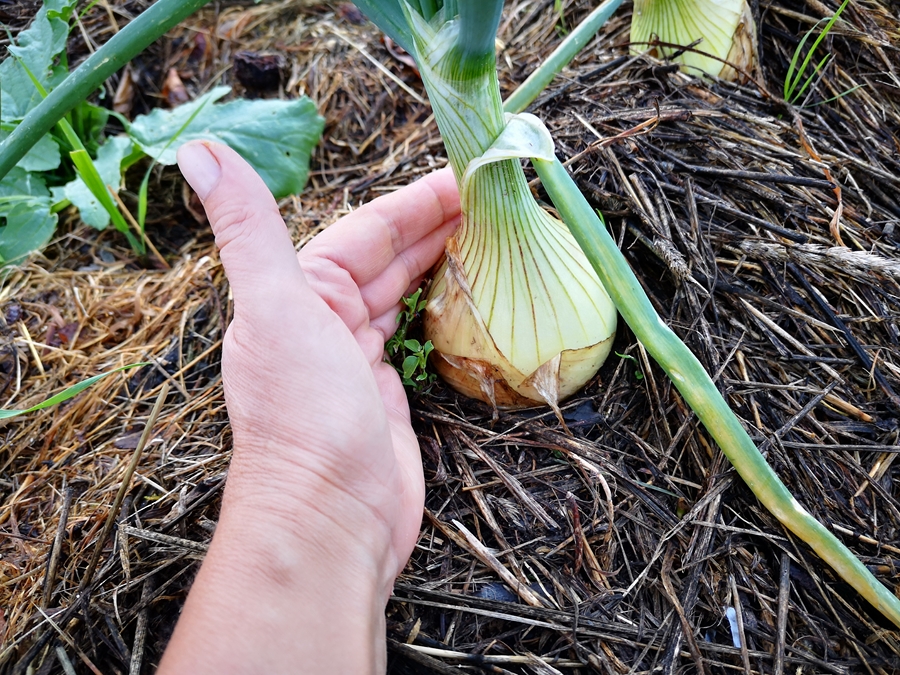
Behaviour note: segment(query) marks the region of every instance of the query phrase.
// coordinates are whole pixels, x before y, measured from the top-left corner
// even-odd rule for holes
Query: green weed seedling
[[[413,387],[417,389],[427,386],[434,382],[436,375],[426,372],[427,358],[434,346],[430,340],[422,344],[417,339],[404,340],[403,347],[410,352],[404,359],[402,365],[402,378],[404,385]]]
[[[644,376],[642,372],[639,367],[637,359],[632,355],[615,352],[616,356],[629,361],[633,362],[635,368],[634,375],[635,379],[639,381],[643,380]]]
[[[793,54],[785,80],[783,92],[785,100],[794,105],[799,101],[815,78],[821,71],[831,58],[832,54],[826,54],[815,66],[812,72],[806,77],[806,73],[817,47],[830,32],[843,11],[849,5],[849,0],[844,0],[833,16],[819,21],[804,35]],[[821,23],[827,21],[822,30],[816,38],[801,65],[797,65],[804,47],[809,39]],[[847,95],[851,90],[840,95]]]
[[[421,298],[423,290],[419,288],[409,296],[401,299],[404,307],[398,315],[397,320],[398,326],[396,332],[388,341],[384,347],[389,360],[398,372],[404,385],[411,387],[417,391],[423,391],[435,381],[436,375],[427,371],[427,357],[433,349],[433,343],[429,340],[423,344],[414,339],[407,339],[407,334],[411,325],[418,315],[424,308],[426,303],[425,299]],[[403,356],[400,367],[395,364],[400,356]]]
[[[554,11],[557,15],[557,23],[556,30],[560,36],[565,36],[569,32],[565,22],[564,13],[565,9],[563,0],[554,0]]]

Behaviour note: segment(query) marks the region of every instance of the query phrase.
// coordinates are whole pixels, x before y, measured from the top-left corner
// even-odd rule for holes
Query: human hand
[[[384,342],[395,330],[400,297],[415,288],[421,275],[436,261],[459,220],[459,201],[452,173],[443,170],[365,206],[331,226],[296,254],[276,205],[264,183],[236,153],[219,144],[191,143],[179,150],[179,165],[205,206],[234,296],[234,318],[224,338],[222,367],[226,401],[234,437],[234,449],[219,526],[162,666],[190,663],[190,672],[214,671],[208,655],[183,661],[196,646],[190,626],[214,623],[233,602],[216,593],[235,593],[234,584],[250,589],[239,610],[246,618],[249,604],[266,597],[265,622],[258,639],[272,641],[279,626],[290,620],[301,633],[322,627],[325,608],[343,586],[356,598],[346,599],[339,628],[344,638],[357,600],[380,616],[394,579],[403,568],[417,538],[425,496],[419,448],[410,423],[406,396],[396,371],[383,361]],[[227,639],[213,651],[234,668],[255,649],[266,654],[266,672],[280,671],[271,651],[244,635],[244,648]],[[298,604],[317,614],[315,622],[289,615]],[[374,669],[384,654],[359,654]],[[375,626],[375,649],[383,652],[383,630]],[[327,667],[338,673],[332,653]],[[281,615],[271,605],[284,602]]]

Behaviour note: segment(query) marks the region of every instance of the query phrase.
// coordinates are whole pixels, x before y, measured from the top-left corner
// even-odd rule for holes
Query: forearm
[[[326,514],[328,496],[321,508],[296,513],[293,522],[284,522],[283,515],[273,516],[270,509],[260,510],[255,499],[229,499],[227,493],[222,514],[209,552],[196,579],[159,671],[160,675],[187,674],[278,673],[383,673],[385,668],[384,606],[390,583],[383,577],[390,561],[373,558],[376,524],[352,521],[353,515],[335,504],[336,515]],[[278,495],[267,494],[270,504],[278,499]],[[352,520],[336,524],[334,516]],[[246,485],[233,486],[246,494]]]

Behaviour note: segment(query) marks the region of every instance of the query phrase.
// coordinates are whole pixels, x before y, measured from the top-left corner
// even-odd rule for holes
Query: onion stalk
[[[668,58],[680,64],[683,70],[718,77],[725,80],[746,79],[746,74],[755,68],[757,61],[757,42],[755,22],[747,0],[634,0],[631,29],[632,52],[639,53],[652,46],[651,52],[660,57]]]
[[[699,361],[675,333],[662,322],[636,277],[603,224],[559,161],[536,158],[533,164],[548,193],[589,258],[627,324],[668,376],[756,497],[785,527],[805,542],[848,583],[887,618],[900,628],[900,600],[830,531],[813,517],[794,497],[768,464]]]

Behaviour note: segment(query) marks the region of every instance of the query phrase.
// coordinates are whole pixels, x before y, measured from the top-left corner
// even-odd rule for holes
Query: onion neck
[[[414,38],[417,61],[451,165],[459,183],[469,162],[484,153],[506,126],[496,69],[496,57],[494,47],[495,24],[500,18],[489,11],[471,10],[471,2],[460,2],[460,16],[440,24],[440,15],[429,23],[412,10],[407,15]],[[490,10],[496,4],[479,0]]]

